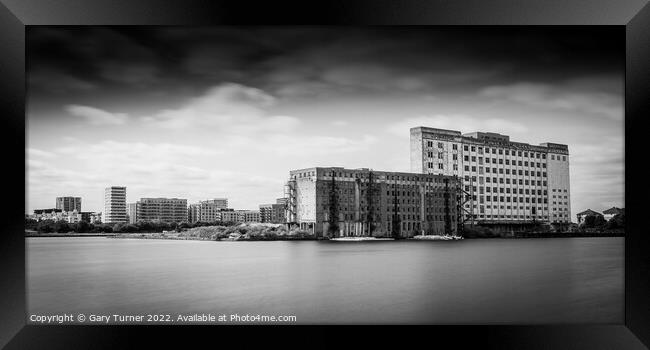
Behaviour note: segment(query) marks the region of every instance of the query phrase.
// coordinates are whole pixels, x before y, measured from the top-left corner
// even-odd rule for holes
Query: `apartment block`
[[[56,197],[56,208],[67,212],[71,212],[75,210],[78,212],[81,212],[81,197],[74,197],[69,196],[65,197]]]
[[[105,199],[104,222],[109,224],[122,223],[127,223],[126,194],[126,187],[116,186],[112,186],[105,188]]]
[[[136,212],[137,220],[140,221],[163,222],[170,223],[176,222],[177,223],[187,221],[187,199],[171,198],[141,198],[136,204]]]

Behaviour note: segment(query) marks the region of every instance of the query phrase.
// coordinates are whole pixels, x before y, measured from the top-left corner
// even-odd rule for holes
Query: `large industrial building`
[[[321,236],[333,237],[352,236],[407,237],[422,234],[455,234],[457,229],[457,202],[456,193],[457,182],[456,177],[430,174],[377,171],[366,169],[348,169],[337,167],[317,167],[291,171],[285,190],[287,200],[287,223]]]
[[[72,197],[68,196],[66,197],[56,197],[56,209],[61,209],[62,211],[71,212],[75,210],[78,212],[81,212],[81,197]]]
[[[126,187],[112,186],[105,188],[105,199],[104,222],[109,224],[122,223],[127,223],[126,192]]]
[[[509,136],[487,132],[478,132],[462,134],[458,131],[423,127],[410,128],[411,170],[416,173],[456,176],[460,179],[464,193],[463,204],[464,220],[474,223],[504,229],[543,222],[558,224],[569,224],[571,216],[569,176],[569,159],[568,146],[563,144],[545,143],[538,145],[510,141]]]
[[[183,222],[187,220],[187,199],[171,198],[141,198],[140,201],[136,202],[136,211],[137,221],[163,222],[170,223],[176,222],[177,223]]]

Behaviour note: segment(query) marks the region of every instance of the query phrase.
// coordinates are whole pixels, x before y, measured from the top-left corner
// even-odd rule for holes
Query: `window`
[[[467,166],[464,166],[464,170],[467,171],[469,171],[469,166],[465,165]]]
[[[458,170],[458,165],[457,164],[453,164],[453,170]]]
[[[562,156],[562,161],[566,161],[566,156]]]
[[[453,160],[457,160],[457,154],[453,154]]]
[[[498,152],[499,155],[502,155],[503,154],[503,150],[501,149],[499,149]]]
[[[503,159],[499,159],[499,164],[503,164]]]
[[[453,150],[457,150],[457,144],[452,144],[452,148]]]
[[[444,143],[438,142],[438,148],[443,148],[444,147],[443,144]]]
[[[476,166],[472,166],[471,168],[472,170],[470,171],[475,172],[476,172]]]
[[[474,152],[476,151],[476,147],[475,146],[471,146],[471,151]]]
[[[465,155],[464,157],[464,161],[469,161],[469,156]]]
[[[467,145],[464,146],[464,151],[468,151],[469,149]]]
[[[443,152],[439,152],[438,155],[438,159],[444,159],[444,155]]]
[[[476,162],[476,156],[472,156],[471,159],[472,162]]]
[[[438,165],[438,169],[442,170],[443,168],[444,170],[444,166],[443,163],[439,163]]]
[[[551,160],[555,160],[555,156],[553,155],[551,155]]]

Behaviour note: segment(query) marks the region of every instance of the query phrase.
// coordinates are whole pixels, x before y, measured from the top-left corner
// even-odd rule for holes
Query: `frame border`
[[[372,327],[248,326],[175,326],[171,329],[160,326],[42,326],[26,325],[25,264],[25,243],[20,200],[2,201],[3,212],[10,218],[0,239],[0,264],[6,284],[0,291],[0,345],[9,349],[72,348],[126,348],[152,345],[152,339],[163,345],[193,346],[197,340],[222,345],[221,337],[238,339],[242,345],[255,341],[269,347],[271,340],[291,341],[301,345],[343,345],[342,336],[363,336],[364,345],[374,342],[385,343],[385,335],[395,335],[401,348],[409,343],[449,344],[455,347],[520,348],[578,348],[601,349],[624,348],[643,349],[650,345],[650,261],[648,254],[650,239],[642,229],[643,162],[635,161],[643,146],[643,118],[650,114],[650,9],[647,0],[610,1],[606,0],[500,0],[488,2],[481,0],[411,0],[405,1],[377,0],[313,2],[296,3],[285,1],[252,3],[248,0],[234,1],[168,1],[144,0],[118,3],[110,0],[62,0],[58,1],[16,0],[0,0],[0,103],[6,136],[2,141],[12,162],[24,162],[25,153],[17,151],[25,146],[25,42],[26,26],[43,25],[218,25],[241,24],[450,25],[613,25],[625,27],[626,53],[625,96],[625,149],[630,154],[625,161],[625,184],[627,220],[625,247],[625,325],[485,326],[384,326]],[[26,175],[16,171],[6,171],[7,184],[26,182]],[[6,198],[23,198],[23,208],[25,196],[16,186],[6,186],[11,194]]]

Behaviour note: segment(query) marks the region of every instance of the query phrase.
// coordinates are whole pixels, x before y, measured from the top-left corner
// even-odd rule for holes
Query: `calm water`
[[[157,313],[182,314],[195,313],[232,314],[295,315],[298,323],[421,323],[425,324],[510,323],[623,323],[624,238],[500,239],[418,242],[226,242],[112,239],[99,237],[70,238],[27,238],[28,314],[75,313],[110,313],[138,314]]]

